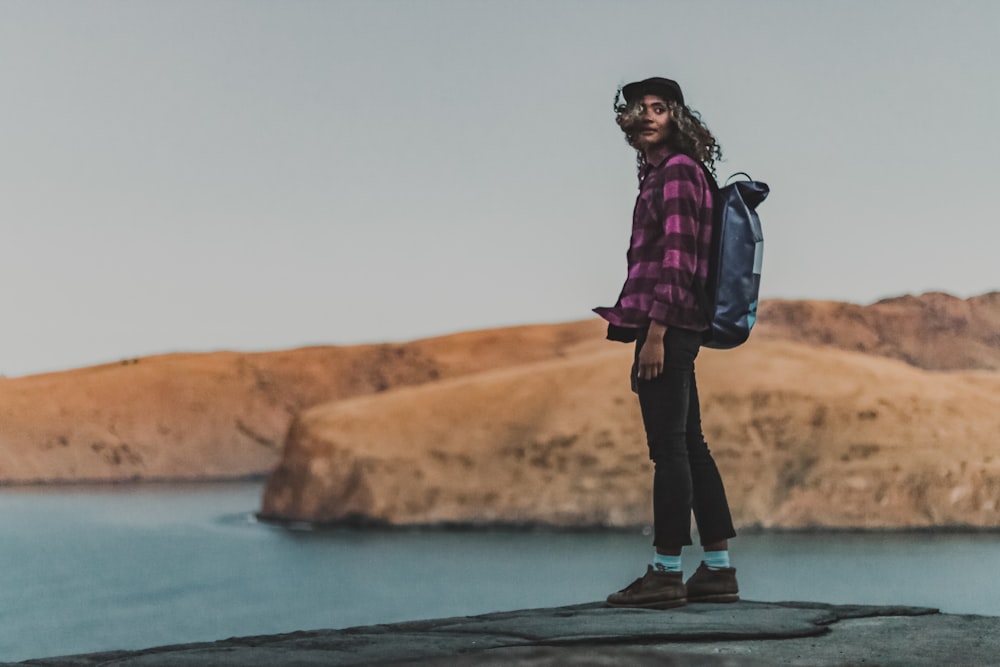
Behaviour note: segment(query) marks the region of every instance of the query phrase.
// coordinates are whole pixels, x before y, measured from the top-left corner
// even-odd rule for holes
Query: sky
[[[613,121],[612,101],[618,85],[650,76],[674,77],[723,146],[720,176],[743,170],[771,186],[771,197],[759,207],[765,239],[762,297],[870,301],[938,289],[963,297],[1000,289],[1000,231],[994,194],[1000,148],[1000,3],[867,0],[598,1],[594,0],[114,0],[0,0],[0,375],[11,377],[175,351],[270,350],[306,345],[398,341],[471,329],[586,319],[594,306],[613,305],[623,281],[636,182],[634,155]]]

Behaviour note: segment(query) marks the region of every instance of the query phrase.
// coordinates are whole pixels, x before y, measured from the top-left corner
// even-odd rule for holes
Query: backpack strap
[[[703,162],[697,161],[702,170],[703,173],[708,181],[713,193],[718,191],[720,188],[715,178],[712,173]],[[727,183],[728,185],[728,178]]]
[[[700,280],[696,274],[693,278],[692,288],[709,328],[707,334],[711,332],[714,310],[714,305],[708,295],[706,287]],[[710,253],[714,253],[717,246],[715,239],[718,232],[718,209],[719,203],[717,195],[720,189],[716,179],[704,163],[697,161],[710,187],[713,198],[713,217],[712,221],[713,227],[712,233],[713,241],[710,245]],[[710,269],[712,265],[710,256]]]

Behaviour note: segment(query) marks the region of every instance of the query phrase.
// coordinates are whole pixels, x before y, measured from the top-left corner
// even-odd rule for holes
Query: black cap
[[[657,95],[667,101],[675,101],[683,105],[684,101],[683,94],[678,83],[670,79],[659,77],[653,77],[644,80],[627,84],[621,90],[627,104],[647,94]]]

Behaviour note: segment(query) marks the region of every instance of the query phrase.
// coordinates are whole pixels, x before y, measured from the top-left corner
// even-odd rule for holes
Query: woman
[[[706,283],[712,228],[712,191],[704,169],[713,170],[722,150],[699,116],[686,106],[680,86],[673,80],[657,77],[624,85],[615,99],[616,121],[637,153],[639,192],[634,210],[627,279],[615,307],[593,309],[609,322],[608,339],[636,343],[631,386],[638,395],[650,456],[653,461],[654,557],[645,574],[624,589],[608,596],[609,606],[668,609],[694,601],[732,602],[739,599],[735,571],[730,565],[727,539],[736,536],[721,477],[702,435],[694,363],[707,322],[697,290]],[[693,509],[705,554],[700,567],[685,584],[681,570],[681,549],[692,542],[690,520]]]

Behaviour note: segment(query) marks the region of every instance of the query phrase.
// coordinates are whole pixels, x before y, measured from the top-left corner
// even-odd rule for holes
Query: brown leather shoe
[[[665,572],[657,571],[650,564],[644,576],[636,580],[625,588],[607,597],[607,605],[613,607],[630,607],[654,609],[665,609],[682,606],[687,603],[686,590],[682,574],[678,572]]]
[[[739,600],[739,591],[734,568],[726,568],[710,569],[703,561],[695,572],[686,583],[688,602],[713,602],[724,603],[735,602]]]

